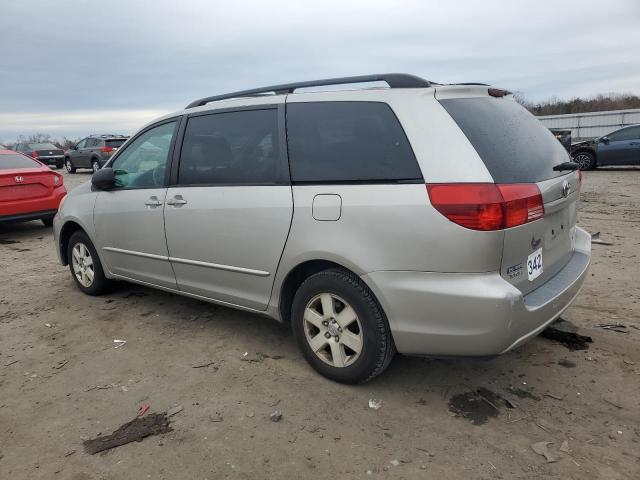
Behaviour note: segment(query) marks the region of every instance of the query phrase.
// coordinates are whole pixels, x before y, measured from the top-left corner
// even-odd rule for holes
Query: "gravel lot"
[[[385,374],[369,384],[352,387],[335,384],[315,374],[302,359],[287,328],[254,315],[124,283],[110,295],[93,299],[77,291],[67,269],[58,265],[50,231],[38,222],[0,227],[0,479],[90,479],[345,478],[513,478],[640,479],[640,169],[587,172],[579,223],[613,245],[595,245],[591,273],[575,304],[562,316],[594,339],[588,351],[574,351],[541,337],[510,353],[492,360],[444,360],[397,357]],[[173,431],[91,456],[84,452],[82,440],[108,434],[136,416],[137,409],[145,403],[156,413],[180,404],[184,410],[171,417]],[[478,412],[476,424],[450,410],[450,405],[481,386],[513,402],[512,409],[498,396],[473,397],[469,409],[485,408],[486,422]],[[532,449],[532,444],[545,441],[557,461],[549,463]],[[69,188],[90,179],[86,173],[64,177]],[[618,323],[625,325],[619,332],[596,325]],[[276,409],[284,414],[280,422],[272,422],[269,415]],[[382,402],[379,409],[368,408],[369,398]],[[114,348],[114,339],[127,340],[122,348]],[[566,440],[568,452],[558,451]]]

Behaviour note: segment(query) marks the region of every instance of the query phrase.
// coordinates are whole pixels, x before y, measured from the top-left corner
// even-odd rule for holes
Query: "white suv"
[[[404,354],[485,356],[503,353],[536,335],[563,312],[578,293],[590,262],[590,236],[575,225],[581,175],[553,135],[504,91],[483,85],[438,85],[411,75],[385,74],[274,86],[197,100],[182,111],[157,119],[130,138],[89,183],[72,190],[54,220],[58,254],[83,292],[94,295],[104,292],[111,280],[125,280],[261,314],[290,324],[305,358],[317,371],[338,382],[364,382],[383,371],[396,350]],[[387,83],[389,87],[298,93],[301,88],[374,81]]]

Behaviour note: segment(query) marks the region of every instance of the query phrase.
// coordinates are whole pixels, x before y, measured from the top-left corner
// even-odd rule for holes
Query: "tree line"
[[[539,102],[530,102],[520,91],[513,94],[515,99],[532,113],[537,116],[567,114],[596,112],[614,110],[640,109],[640,97],[636,95],[628,93],[614,94],[616,93],[600,94],[586,98],[575,97],[568,100],[563,100],[556,97],[552,97],[546,100]]]

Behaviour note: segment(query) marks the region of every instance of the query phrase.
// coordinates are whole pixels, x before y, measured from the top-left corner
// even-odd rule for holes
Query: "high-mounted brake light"
[[[454,223],[473,230],[490,231],[514,227],[542,218],[544,214],[544,206],[539,188],[534,184],[499,184],[477,183],[458,183],[454,184],[427,184],[427,190],[432,205],[443,215]]]
[[[488,94],[493,97],[497,97],[498,98],[503,97],[511,93],[511,92],[501,89],[493,88],[489,88],[488,90]]]
[[[101,147],[100,150],[104,153],[108,153],[113,151],[113,147],[109,147],[105,146],[106,147]]]

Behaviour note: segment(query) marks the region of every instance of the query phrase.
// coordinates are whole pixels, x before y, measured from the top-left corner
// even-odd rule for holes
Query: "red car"
[[[63,182],[63,176],[52,171],[44,164],[32,158],[10,150],[0,150],[0,222],[25,221],[40,219],[46,226],[50,226],[62,200],[67,192]]]

